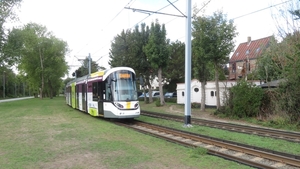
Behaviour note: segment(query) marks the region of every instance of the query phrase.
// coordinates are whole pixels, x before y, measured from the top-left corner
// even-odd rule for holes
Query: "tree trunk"
[[[218,68],[217,64],[213,65],[215,66],[215,78],[216,92],[216,100],[217,106],[216,104],[218,110],[220,107],[220,101],[219,86],[219,75]]]
[[[205,111],[205,102],[206,98],[205,91],[205,83],[207,82],[204,81],[202,82],[201,83],[201,111]]]
[[[151,85],[149,85],[149,92],[148,90],[149,98],[149,103],[152,103],[153,102],[152,93]]]
[[[41,81],[42,84],[40,90],[40,98],[43,99],[43,96],[44,82],[43,67],[42,53],[40,47],[39,50],[40,57],[41,67],[41,77],[42,83]]]
[[[144,91],[143,89],[144,93],[144,100],[146,104],[147,99],[145,89],[146,85],[148,88],[151,87],[149,81],[149,77],[147,77],[146,76],[145,80],[144,84],[145,82],[144,87]]]
[[[165,105],[164,97],[163,92],[162,76],[162,70],[161,66],[158,70],[158,74],[159,86],[160,100],[160,102],[161,106]]]
[[[50,99],[53,99],[53,88],[50,81],[48,79],[48,85],[49,83],[48,87],[49,85],[49,95]]]

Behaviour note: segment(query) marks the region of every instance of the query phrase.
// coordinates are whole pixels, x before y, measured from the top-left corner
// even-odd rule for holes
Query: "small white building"
[[[205,86],[205,94],[206,96],[205,105],[210,106],[216,106],[216,90],[215,81],[207,81],[206,85]],[[201,90],[201,81],[200,83],[197,79],[193,79],[191,82],[191,103],[201,103],[201,95],[202,97]],[[224,98],[224,92],[228,90],[228,88],[232,87],[232,86],[236,85],[237,82],[235,81],[220,81],[219,83],[220,95],[220,99],[221,105],[223,105]],[[185,89],[185,83],[177,83],[177,104],[185,104],[185,93],[184,95]],[[260,85],[260,83],[261,82],[257,81],[252,82],[257,85]]]

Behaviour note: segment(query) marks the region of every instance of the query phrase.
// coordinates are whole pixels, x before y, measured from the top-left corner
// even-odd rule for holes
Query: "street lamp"
[[[5,71],[3,71],[3,98],[5,98]]]

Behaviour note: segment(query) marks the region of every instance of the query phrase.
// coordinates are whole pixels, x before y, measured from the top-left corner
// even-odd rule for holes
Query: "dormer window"
[[[260,51],[260,47],[259,46],[256,50],[256,54],[257,53]]]
[[[236,55],[237,57],[239,54],[239,52],[237,52]]]
[[[250,50],[247,50],[246,53],[247,56],[250,52]]]

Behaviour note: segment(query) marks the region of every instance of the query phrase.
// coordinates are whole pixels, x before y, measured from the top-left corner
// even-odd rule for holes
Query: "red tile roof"
[[[234,62],[241,61],[245,60],[247,58],[247,54],[249,59],[254,59],[261,54],[262,49],[268,46],[273,36],[269,36],[267,37],[251,41],[251,38],[249,37],[250,42],[245,42],[240,44],[230,59],[230,63]]]

